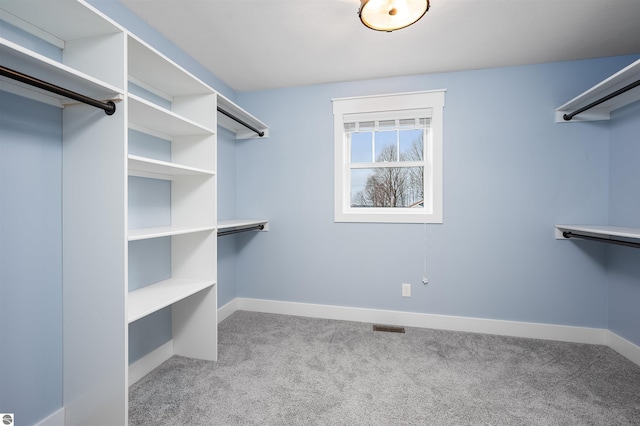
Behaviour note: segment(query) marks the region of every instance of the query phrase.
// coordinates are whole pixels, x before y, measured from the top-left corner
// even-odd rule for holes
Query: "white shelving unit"
[[[97,100],[116,100],[116,113],[108,117],[102,110],[0,76],[0,90],[62,108],[63,198],[63,399],[66,425],[126,425],[128,421],[128,324],[171,306],[173,354],[209,360],[217,359],[217,247],[216,154],[218,124],[235,132],[239,139],[259,136],[218,112],[218,106],[268,135],[266,125],[82,0],[1,0],[0,20],[45,42],[24,46],[22,36],[0,38],[0,65]],[[144,202],[133,211],[128,206],[128,180],[160,182],[171,190],[165,207],[170,210],[170,224],[144,226],[144,217],[131,221],[130,214],[144,216]],[[129,264],[131,246],[170,240],[170,258],[166,260],[170,276],[129,291],[128,270],[144,270],[148,265]],[[128,152],[130,134],[141,133],[170,150],[167,156],[137,155]],[[129,229],[128,223],[136,223],[137,229]]]
[[[637,86],[598,105],[573,117],[571,121],[565,121],[562,115],[571,113],[619,90],[635,83],[640,79],[640,60],[638,60],[599,83],[570,101],[559,107],[556,111],[556,122],[568,122],[602,120],[610,120],[610,113],[634,102],[640,101],[640,86]],[[640,229],[605,225],[555,225],[555,239],[567,240],[563,235],[564,231],[602,240],[613,240],[617,238],[623,238],[624,245],[629,239],[634,246],[640,242]]]
[[[638,60],[584,92],[575,98],[556,109],[556,122],[573,122],[603,120],[609,120],[611,112],[634,102],[640,100],[640,87],[637,87],[617,96],[575,116],[569,121],[563,119],[563,114],[569,114],[628,85],[640,80],[640,60]]]
[[[62,174],[63,238],[63,401],[66,424],[127,424],[127,378],[126,268],[125,198],[126,178],[125,102],[117,102],[115,115],[107,116],[103,111],[3,77],[0,89],[41,102],[64,108],[62,114],[62,144],[63,166]],[[2,65],[16,71],[99,100],[124,99],[126,91],[125,56],[125,34],[121,27],[81,1],[37,1],[3,0],[0,4],[0,19],[49,43],[52,47],[44,54],[16,44],[19,40],[0,39],[0,54]]]
[[[264,138],[269,137],[269,131],[268,126],[223,96],[218,94],[218,107],[261,132],[263,132],[263,137],[259,136],[256,132],[248,128],[224,114],[218,112],[218,124],[223,127],[235,133],[237,139]],[[243,230],[252,229],[257,226],[262,225],[261,231],[269,231],[268,219],[231,219],[229,220],[223,220],[218,222],[218,234],[224,235],[227,231],[236,230],[241,233]]]
[[[128,294],[128,323],[132,322],[171,305],[174,354],[209,360],[217,360],[217,300],[215,287],[216,277],[216,197],[216,92],[208,86],[134,36],[128,35],[127,40],[129,69],[128,78],[130,82],[152,94],[150,100],[137,95],[127,94],[129,128],[169,142],[171,162],[132,155],[127,156],[128,172],[130,176],[169,181],[171,186],[170,208],[172,222],[166,227],[147,227],[128,230],[128,241],[171,237],[171,278],[150,284]],[[162,105],[155,103],[157,99],[162,99]]]

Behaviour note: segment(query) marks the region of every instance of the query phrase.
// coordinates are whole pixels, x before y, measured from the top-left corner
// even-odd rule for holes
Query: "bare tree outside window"
[[[382,166],[366,169],[369,173],[363,189],[351,195],[351,207],[423,207],[424,193],[424,167],[387,167]],[[388,145],[379,153],[375,160],[375,164],[406,162],[423,160],[423,136],[414,139],[409,149],[404,152],[398,152],[397,145]]]

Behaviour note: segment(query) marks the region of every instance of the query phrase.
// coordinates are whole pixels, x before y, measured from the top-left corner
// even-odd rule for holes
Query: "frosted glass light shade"
[[[375,30],[389,32],[406,27],[418,21],[429,9],[429,0],[361,0],[361,6],[359,12],[359,16],[363,24],[368,27]]]

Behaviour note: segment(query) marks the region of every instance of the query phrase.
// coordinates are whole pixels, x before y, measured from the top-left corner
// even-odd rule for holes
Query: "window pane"
[[[397,142],[397,132],[395,131],[383,131],[375,132],[375,162],[389,162],[398,161]]]
[[[421,129],[416,129],[414,130],[403,130],[399,131],[400,161],[419,161],[423,160],[423,139],[424,131]]]
[[[423,184],[424,167],[378,167],[378,168],[358,169],[351,169],[351,184],[350,193],[351,207],[400,207],[423,208],[424,189]]]
[[[372,132],[355,132],[351,134],[351,163],[373,162],[373,155]]]

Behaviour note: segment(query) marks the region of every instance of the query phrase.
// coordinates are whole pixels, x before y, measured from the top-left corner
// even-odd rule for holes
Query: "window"
[[[336,99],[333,100],[335,137],[335,222],[442,223],[442,112],[444,105],[444,90]]]

